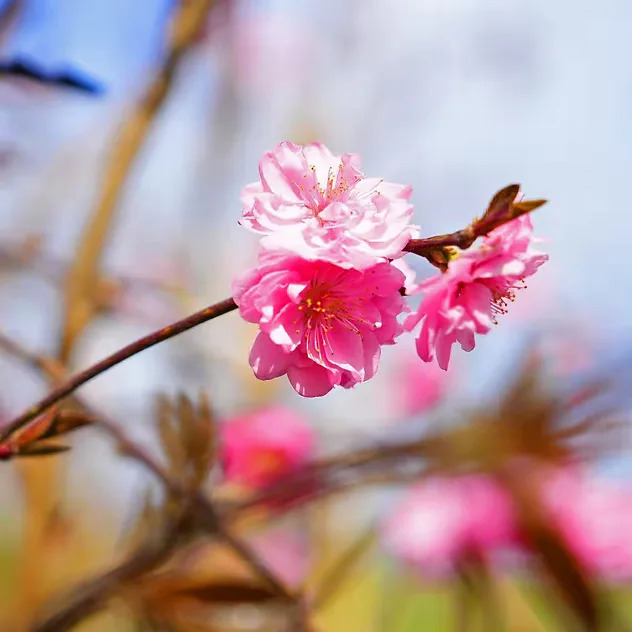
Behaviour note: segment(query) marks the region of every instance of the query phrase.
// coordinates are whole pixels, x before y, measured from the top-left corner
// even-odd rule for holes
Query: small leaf
[[[530,212],[542,206],[548,202],[544,199],[537,199],[535,200],[523,200],[519,202],[515,202],[513,205],[514,213],[514,217],[518,217],[522,215]]]
[[[13,456],[18,457],[46,456],[65,452],[70,450],[69,446],[53,444],[48,445],[44,444],[37,444],[19,450]]]
[[[44,439],[67,434],[74,431],[91,424],[92,422],[86,415],[76,411],[70,410],[64,410],[59,412],[46,432],[43,436]]]
[[[513,203],[520,191],[520,184],[511,184],[496,192],[492,198],[485,213],[485,217],[492,214],[496,215],[504,210],[509,208]]]
[[[170,472],[177,476],[181,476],[186,460],[179,431],[174,422],[174,412],[170,401],[164,396],[157,397],[156,408],[157,422],[161,444],[169,463]]]
[[[195,478],[195,482],[199,485],[204,481],[214,461],[216,449],[215,422],[207,397],[202,393],[199,399],[197,421],[197,431],[198,439],[193,455],[192,453]]]

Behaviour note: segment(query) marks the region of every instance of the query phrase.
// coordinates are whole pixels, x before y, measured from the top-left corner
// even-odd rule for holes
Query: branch
[[[96,208],[82,236],[75,262],[68,275],[65,322],[60,357],[65,360],[73,342],[90,320],[96,308],[94,293],[99,281],[99,264],[115,215],[118,202],[134,161],[153,124],[155,118],[162,107],[171,88],[176,71],[187,50],[196,40],[203,27],[205,18],[214,0],[181,0],[176,7],[170,26],[165,60],[137,105],[120,129],[108,163]]]
[[[159,540],[145,545],[117,567],[97,577],[74,590],[72,596],[67,603],[48,617],[35,624],[32,628],[32,632],[63,632],[70,629],[83,620],[105,607],[112,593],[122,584],[128,582],[141,576],[167,561],[178,545],[179,523],[175,523],[167,529]]]
[[[11,422],[0,433],[0,441],[73,392],[82,385],[119,363],[140,352],[216,317],[236,309],[237,305],[231,297],[224,300],[141,338],[75,375]],[[447,245],[460,243],[462,247],[469,247],[478,236],[485,235],[493,229],[514,219],[544,204],[546,200],[539,200],[514,202],[520,185],[511,185],[496,193],[483,217],[474,221],[471,226],[455,233],[418,240],[411,240],[404,250],[423,256],[436,265],[442,266],[437,260],[435,253]]]
[[[14,432],[25,425],[52,406],[72,393],[82,385],[114,366],[140,352],[210,320],[236,309],[237,306],[232,298],[230,298],[210,306],[161,329],[153,332],[127,345],[99,362],[72,376],[42,399],[3,428],[0,434],[0,442],[4,440]]]
[[[512,184],[498,191],[492,198],[487,209],[481,218],[475,218],[472,223],[465,228],[451,233],[423,239],[411,239],[402,250],[422,256],[438,267],[445,268],[450,258],[444,249],[451,247],[456,247],[463,250],[468,248],[475,242],[477,238],[485,236],[496,228],[538,208],[546,203],[544,199],[530,200],[517,199],[520,193],[520,185]]]
[[[101,430],[116,442],[122,453],[140,464],[157,477],[172,494],[183,501],[182,520],[191,513],[197,520],[197,524],[202,530],[224,542],[231,549],[248,565],[255,575],[263,581],[280,597],[287,601],[299,603],[298,597],[290,593],[284,585],[266,566],[252,549],[238,538],[219,520],[212,504],[201,491],[189,489],[173,479],[150,453],[127,437],[122,427],[102,414],[96,414],[86,402],[77,397],[77,403],[85,412],[87,422]],[[58,632],[68,629],[77,622],[101,608],[116,585],[161,563],[173,551],[175,544],[171,541],[173,536],[163,538],[161,543],[145,547],[117,568],[94,580],[72,601],[35,629],[39,632],[46,630]],[[0,332],[0,347],[46,375],[51,381],[64,378],[64,367],[57,361],[33,353]]]

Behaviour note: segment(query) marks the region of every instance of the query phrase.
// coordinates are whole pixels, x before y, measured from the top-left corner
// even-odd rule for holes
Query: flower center
[[[306,183],[300,183],[293,179],[293,183],[307,200],[306,206],[310,209],[313,216],[317,218],[322,226],[327,222],[319,215],[330,203],[347,201],[350,192],[358,182],[362,180],[361,176],[354,173],[349,174],[343,163],[339,163],[337,171],[331,166],[328,171],[326,180],[323,184],[318,179],[315,165],[309,165],[310,173],[303,174],[303,180],[313,182],[311,187]],[[378,192],[377,185],[371,190],[364,193],[359,197],[366,197]]]
[[[297,326],[296,333],[302,334],[317,329],[324,333],[330,331],[336,326],[341,326],[352,332],[362,336],[362,326],[367,325],[373,329],[379,328],[382,323],[373,323],[366,319],[361,312],[366,299],[364,295],[353,296],[339,294],[330,284],[317,284],[313,283],[304,293],[297,308],[303,315],[302,322],[294,321]],[[367,295],[372,296],[371,288],[366,288]],[[305,329],[299,328],[302,323]]]

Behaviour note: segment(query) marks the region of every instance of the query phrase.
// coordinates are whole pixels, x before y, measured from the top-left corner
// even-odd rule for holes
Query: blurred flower
[[[563,470],[544,480],[543,501],[567,545],[589,572],[609,581],[626,581],[632,579],[632,488],[618,484],[576,470]]]
[[[312,456],[316,442],[314,431],[304,419],[293,411],[278,406],[261,409],[225,420],[221,427],[222,459],[226,480],[242,484],[255,489],[262,488],[298,469]]]
[[[418,234],[418,228],[409,224],[414,208],[408,201],[412,191],[411,187],[386,182],[377,178],[366,178],[359,168],[359,156],[354,154],[334,155],[321,143],[313,143],[302,147],[289,142],[282,142],[271,152],[265,153],[259,165],[260,180],[245,187],[242,193],[244,208],[241,224],[254,231],[265,235],[261,241],[263,248],[288,250],[306,259],[328,261],[344,268],[364,269],[389,258],[397,257],[410,239]]]
[[[404,273],[387,263],[381,263],[363,272],[344,269],[323,261],[308,261],[287,254],[263,251],[260,256],[260,265],[241,276],[233,284],[233,295],[245,320],[259,324],[260,330],[251,350],[250,363],[257,377],[266,381],[286,374],[294,389],[303,396],[311,397],[324,395],[335,386],[349,388],[372,377],[378,369],[381,345],[394,343],[402,329],[396,318],[407,308],[399,291],[404,281]]]
[[[428,479],[414,487],[385,523],[384,530],[384,542],[391,553],[413,566],[422,574],[434,577],[443,577],[456,571],[461,564],[471,560],[488,560],[491,554],[507,549],[517,541],[517,534],[512,503],[508,495],[489,478],[479,475],[455,477],[437,477]]]
[[[447,374],[434,364],[420,363],[412,350],[401,356],[391,373],[389,385],[389,412],[396,417],[408,417],[426,412],[438,405],[445,395],[449,378]]]
[[[275,529],[254,537],[251,541],[257,553],[269,569],[285,583],[290,586],[298,587],[305,578],[308,570],[309,562],[309,551],[307,539],[292,531],[285,529]]]
[[[310,63],[309,54],[315,43],[314,36],[306,22],[283,12],[257,11],[243,15],[235,12],[230,29],[231,38],[228,44],[228,51],[231,55],[233,76],[244,87],[253,90],[254,94],[260,98],[263,92],[269,99],[271,88],[277,91],[289,87],[299,88],[308,82]],[[224,45],[223,53],[227,52],[225,42],[219,42]]]
[[[527,214],[497,228],[484,237],[481,246],[461,252],[449,264],[445,273],[428,279],[419,284],[413,292],[424,292],[424,297],[416,313],[409,316],[404,324],[406,330],[411,331],[421,322],[421,327],[417,341],[417,351],[422,360],[429,363],[436,356],[437,362],[442,369],[447,370],[453,343],[459,342],[463,351],[471,351],[475,345],[475,334],[484,334],[488,332],[499,314],[506,314],[508,303],[514,300],[516,291],[525,287],[524,279],[533,274],[549,257],[532,249],[533,240],[531,219]]]

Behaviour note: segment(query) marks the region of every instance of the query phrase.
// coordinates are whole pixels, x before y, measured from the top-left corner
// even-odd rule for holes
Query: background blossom
[[[438,578],[455,572],[459,565],[471,559],[487,559],[493,554],[513,546],[518,539],[511,500],[505,492],[489,478],[481,475],[464,476],[428,478],[414,487],[394,510],[385,522],[384,535],[385,546],[395,555],[414,567],[421,574]]]
[[[261,488],[293,472],[313,456],[316,445],[315,433],[305,419],[296,412],[279,406],[260,409],[224,420],[221,427],[221,456],[226,480],[243,484],[252,488]]]

